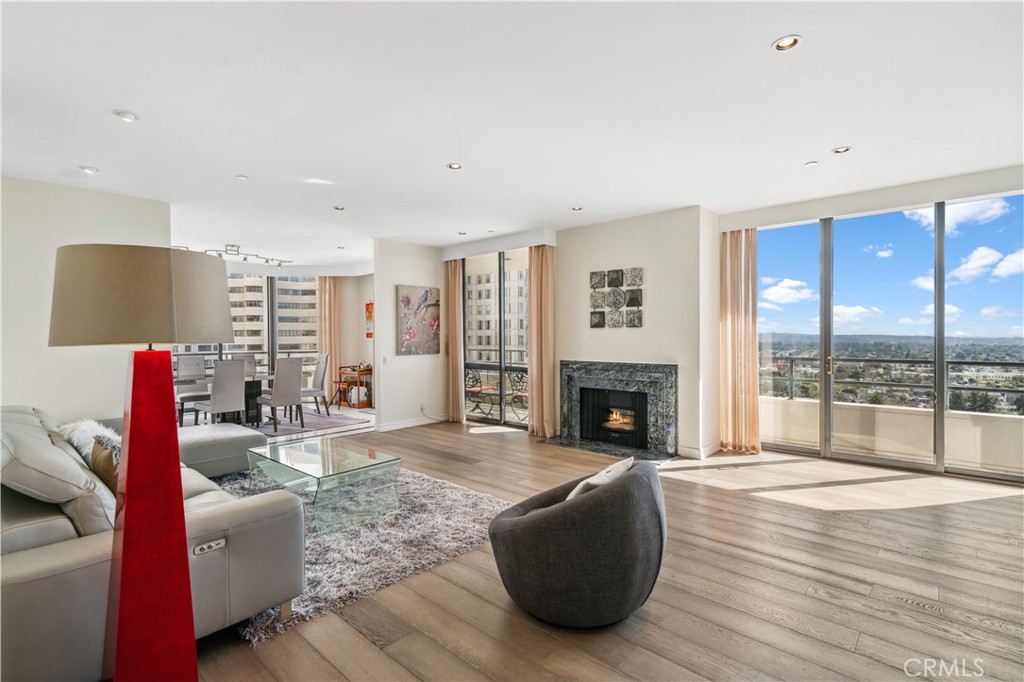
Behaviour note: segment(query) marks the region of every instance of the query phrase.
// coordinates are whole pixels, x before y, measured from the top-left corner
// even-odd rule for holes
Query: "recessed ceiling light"
[[[584,207],[580,206],[574,206],[570,208],[572,209],[571,210],[575,212],[582,211]]]
[[[331,181],[318,178],[308,178],[302,181],[307,184],[331,185],[334,185],[335,183]]]
[[[806,168],[807,167],[815,167],[819,165],[819,161],[809,161],[804,164]]]
[[[464,236],[468,233],[464,232],[458,232],[457,234],[461,236]]]
[[[772,43],[772,47],[774,50],[782,52],[790,50],[798,46],[802,40],[802,36],[795,34],[791,34],[782,37],[776,40]]]
[[[84,173],[88,175],[94,175],[99,173],[99,169],[90,166],[80,165],[77,167]]]
[[[454,162],[452,163],[447,164],[447,168],[451,169],[452,170],[458,170],[462,169],[462,165],[459,163]]]
[[[495,230],[487,230],[488,233],[495,233]]]
[[[835,154],[845,154],[851,150],[851,146],[842,146],[834,148],[830,151]]]
[[[125,122],[129,122],[130,123],[139,120],[139,116],[133,112],[126,110],[117,109],[112,112],[116,117]]]
[[[337,211],[344,211],[345,209],[345,207],[341,205],[336,205],[332,208]]]
[[[235,179],[241,181],[246,181],[250,178],[247,175],[239,174],[235,176]]]
[[[347,247],[343,246],[339,246],[335,247],[340,250],[343,250]]]

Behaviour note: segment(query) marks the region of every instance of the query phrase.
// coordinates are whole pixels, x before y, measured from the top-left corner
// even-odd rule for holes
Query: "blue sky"
[[[834,290],[833,322],[836,334],[931,335],[933,319],[933,212],[932,208],[834,220]],[[1024,202],[1021,195],[946,205],[946,327],[948,336],[1023,336],[1024,301]],[[818,223],[760,231],[758,238],[759,332],[817,333],[819,297]]]

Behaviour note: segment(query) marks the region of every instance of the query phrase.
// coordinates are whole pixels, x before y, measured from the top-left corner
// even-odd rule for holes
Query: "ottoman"
[[[247,449],[267,445],[267,437],[258,431],[236,424],[224,423],[182,427],[178,429],[180,457],[182,463],[208,477],[248,470],[249,466],[247,454]]]

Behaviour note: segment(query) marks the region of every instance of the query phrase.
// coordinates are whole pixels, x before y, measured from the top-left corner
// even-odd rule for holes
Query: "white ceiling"
[[[227,243],[300,263],[346,264],[371,259],[373,237],[440,246],[538,228],[559,229],[696,204],[724,213],[1011,165],[1024,162],[1024,56],[1022,4],[1016,3],[730,4],[349,4],[225,3],[3,4],[3,171],[5,175],[171,202],[174,243],[209,249]],[[775,53],[771,41],[790,32],[804,35],[804,44],[791,52]],[[135,111],[141,120],[127,125],[111,115],[116,107]],[[75,171],[80,164],[101,169],[92,178]],[[839,157],[828,150],[850,144],[854,151]],[[307,177],[328,180],[334,185],[305,184]],[[465,166],[456,173],[445,167],[454,160]]]

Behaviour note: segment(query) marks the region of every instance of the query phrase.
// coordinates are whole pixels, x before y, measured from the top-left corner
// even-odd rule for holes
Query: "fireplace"
[[[624,457],[632,456],[643,459],[663,459],[676,456],[678,408],[677,366],[664,364],[595,362],[589,361],[560,361],[561,434],[558,442],[563,445]]]
[[[643,450],[648,449],[647,416],[647,394],[643,392],[581,388],[580,405],[580,439],[610,443]]]

